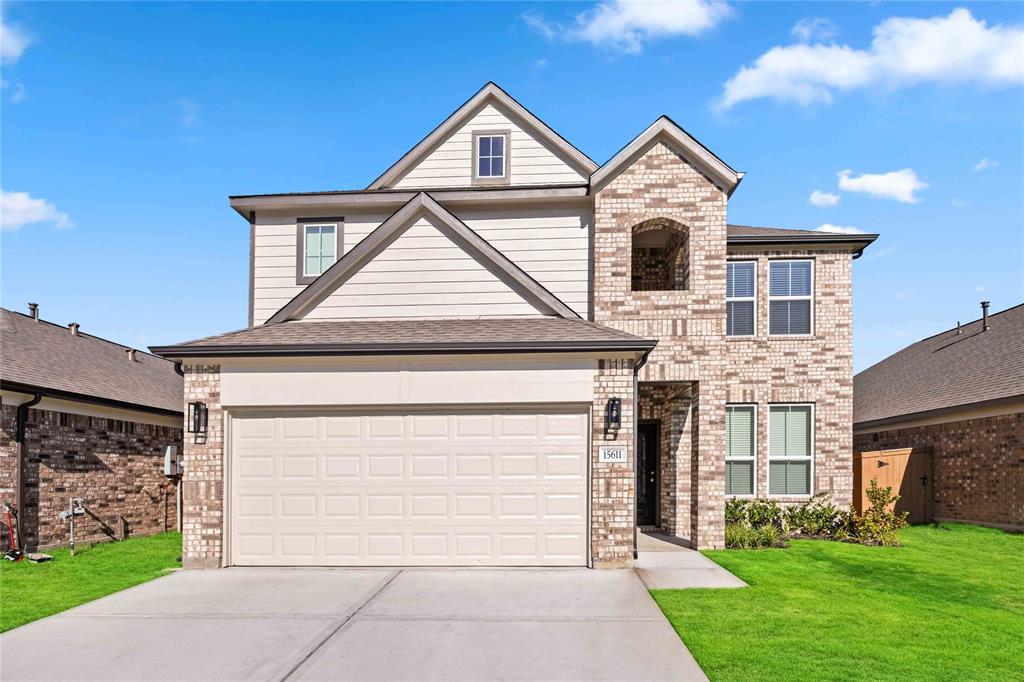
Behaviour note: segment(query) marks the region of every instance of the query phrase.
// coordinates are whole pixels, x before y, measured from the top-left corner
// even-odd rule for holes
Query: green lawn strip
[[[1024,664],[1024,536],[974,526],[947,524],[939,527],[921,526],[901,530],[901,548],[872,547],[824,541],[793,541],[788,549],[706,551],[706,555],[747,582],[751,587],[737,590],[655,590],[652,595],[711,680],[789,679],[868,680],[1019,679]]]
[[[18,563],[0,561],[0,631],[5,631],[46,616],[51,615],[166,574],[166,569],[180,567],[181,537],[179,533],[167,533],[153,536],[81,546],[73,558],[68,549],[54,549],[46,552],[54,557],[52,561],[34,565],[26,559]]]

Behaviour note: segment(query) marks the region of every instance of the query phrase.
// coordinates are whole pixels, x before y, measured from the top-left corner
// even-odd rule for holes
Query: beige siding
[[[306,319],[326,319],[483,316],[533,315],[540,314],[536,309],[437,229],[426,217],[419,220],[326,299],[306,315]]]
[[[462,127],[391,186],[398,188],[448,187],[468,186],[472,184],[472,165],[473,161],[472,132],[478,130],[511,130],[511,161],[510,184],[519,185],[551,184],[585,182],[584,178],[547,147],[492,105],[486,105]]]
[[[368,304],[355,305],[355,298],[348,299],[345,312],[327,300],[331,316],[360,317],[501,314],[536,314],[534,308],[522,302],[503,284],[432,228],[434,233],[421,251],[392,254],[386,263],[372,263],[345,286],[347,296],[371,296]],[[586,318],[588,310],[588,235],[592,217],[589,211],[577,208],[547,208],[543,209],[464,212],[458,217],[577,313]],[[295,217],[266,217],[257,219],[255,243],[254,315],[256,325],[264,322],[303,289],[295,283]],[[342,232],[342,253],[347,252],[388,217],[384,214],[348,214]],[[446,303],[437,309],[438,296],[444,297]],[[431,307],[428,313],[420,307],[426,300]],[[392,299],[387,309],[382,296]],[[309,315],[311,319],[323,316],[322,312]],[[485,313],[480,312],[481,301],[485,301]],[[407,302],[394,306],[396,298]],[[514,311],[507,306],[512,300]]]

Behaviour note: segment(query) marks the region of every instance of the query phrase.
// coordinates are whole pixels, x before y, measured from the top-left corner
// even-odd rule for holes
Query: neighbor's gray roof
[[[869,244],[877,239],[878,234],[868,233],[846,233],[828,232],[817,230],[809,230],[739,225],[729,224],[727,228],[727,240],[731,243],[743,243],[802,242],[806,241],[815,242],[849,242]]]
[[[128,347],[81,332],[75,337],[68,328],[5,309],[0,308],[0,376],[7,387],[28,387],[97,398],[103,401],[181,413],[183,409],[183,378],[175,372],[173,363],[139,350],[133,363],[126,352]]]
[[[1024,395],[1024,304],[990,316],[990,329],[982,332],[982,322],[978,320],[963,326],[959,336],[955,328],[917,342],[856,375],[854,379],[854,423],[859,426],[884,420]]]
[[[648,350],[657,342],[583,320],[548,316],[514,318],[424,319],[293,321],[270,324],[168,346],[152,346],[151,351],[167,357],[222,355],[377,354],[468,352],[566,351],[581,350]]]

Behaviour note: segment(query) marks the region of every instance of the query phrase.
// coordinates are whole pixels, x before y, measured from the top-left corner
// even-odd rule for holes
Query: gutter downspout
[[[632,439],[633,463],[633,473],[634,485],[636,485],[637,469],[638,465],[637,458],[638,433],[637,426],[639,418],[638,373],[646,363],[653,349],[652,348],[645,351],[634,366],[633,377],[633,435]],[[638,557],[638,508],[636,502],[636,492],[634,492],[633,558],[635,561]]]
[[[25,454],[25,427],[29,408],[42,401],[42,392],[35,392],[32,399],[17,406],[16,417],[16,441],[17,445],[16,488],[15,506],[17,511],[17,539],[19,547],[11,549],[21,549],[25,545],[23,535],[24,466]]]

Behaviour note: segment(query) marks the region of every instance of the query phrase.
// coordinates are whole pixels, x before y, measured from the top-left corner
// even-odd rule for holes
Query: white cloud
[[[955,208],[964,208],[968,206],[968,202],[960,198],[955,197],[950,200],[950,204]]]
[[[9,24],[0,14],[0,63],[7,64],[14,64],[33,40],[25,33],[15,25]]]
[[[975,83],[990,86],[1020,85],[1024,80],[1024,25],[987,25],[985,21],[974,18],[969,10],[960,7],[947,15],[928,19],[897,17],[889,18],[875,27],[872,43],[866,50],[838,44],[797,44],[773,47],[748,66],[743,66],[726,84],[715,106],[723,111],[747,100],[766,98],[806,105],[831,102],[835,93],[862,88],[893,88],[921,83]]]
[[[995,161],[991,160],[987,158],[982,158],[978,163],[973,166],[973,171],[982,171],[994,168],[999,164]]]
[[[850,226],[840,226],[826,223],[814,229],[815,231],[831,233],[852,234],[862,234],[865,232],[858,228]]]
[[[50,223],[59,228],[69,228],[74,226],[67,214],[57,210],[55,206],[46,200],[34,198],[25,192],[12,192],[0,189],[0,229],[7,230],[15,230],[25,225],[35,223]]]
[[[799,41],[805,43],[814,40],[824,41],[833,39],[838,33],[838,26],[830,20],[822,17],[802,18],[791,30],[791,35]]]
[[[841,191],[866,193],[875,198],[893,199],[903,203],[917,203],[919,199],[914,192],[927,188],[928,184],[920,180],[913,169],[907,168],[886,173],[874,174],[866,173],[854,177],[851,170],[843,170],[838,173],[839,178],[838,186]]]
[[[974,290],[979,293],[984,291],[985,287],[981,285],[974,285]]]
[[[201,111],[201,104],[190,98],[180,98],[177,103],[179,112],[179,122],[182,127],[188,129],[193,127],[198,123]]]
[[[609,0],[579,14],[567,25],[549,21],[539,14],[531,13],[524,15],[523,20],[548,40],[559,38],[576,42],[588,42],[594,45],[632,54],[640,54],[645,43],[661,38],[683,35],[696,36],[713,28],[733,15],[732,8],[727,3],[714,0]]]
[[[535,66],[538,68],[545,68],[548,64],[548,58],[539,58],[535,60]]]
[[[824,192],[817,190],[813,190],[809,198],[809,203],[814,206],[819,207],[832,207],[837,205],[840,201],[840,196],[837,194],[828,192]]]

